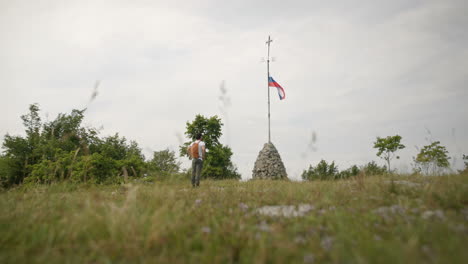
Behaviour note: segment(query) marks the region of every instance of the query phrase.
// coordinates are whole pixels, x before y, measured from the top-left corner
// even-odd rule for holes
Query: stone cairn
[[[260,152],[254,166],[253,173],[253,179],[287,179],[287,174],[284,165],[278,152],[274,145],[270,142],[265,144],[263,148]]]

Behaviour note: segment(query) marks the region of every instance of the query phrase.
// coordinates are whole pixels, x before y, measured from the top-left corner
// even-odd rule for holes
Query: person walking
[[[200,182],[201,172],[203,166],[203,162],[206,156],[206,153],[205,142],[202,141],[202,137],[201,133],[196,135],[196,140],[190,144],[190,145],[187,149],[187,151],[189,155],[192,159],[192,179],[191,177],[192,186],[195,187],[199,186]]]

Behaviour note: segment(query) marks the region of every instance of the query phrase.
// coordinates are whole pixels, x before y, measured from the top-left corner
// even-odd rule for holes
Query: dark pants
[[[201,172],[203,165],[203,160],[197,159],[193,159],[192,162],[192,176],[191,181],[193,186],[199,186],[200,182]]]

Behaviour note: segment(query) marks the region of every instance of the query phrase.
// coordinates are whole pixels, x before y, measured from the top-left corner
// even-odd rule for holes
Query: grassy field
[[[350,180],[305,182],[263,181],[240,182],[230,181],[202,181],[201,187],[192,190],[189,181],[178,182],[134,183],[118,186],[78,186],[63,184],[44,186],[25,186],[0,192],[0,263],[468,263],[468,176],[454,175],[441,177],[397,176],[355,178]]]

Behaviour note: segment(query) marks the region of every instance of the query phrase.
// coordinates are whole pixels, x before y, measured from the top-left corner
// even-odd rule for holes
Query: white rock
[[[428,211],[423,212],[421,216],[422,216],[423,219],[430,219],[445,220],[445,216],[442,210],[438,210],[432,211],[428,210]]]
[[[423,185],[419,183],[410,182],[410,181],[401,180],[399,181],[393,181],[394,184],[397,184],[409,187],[420,187]],[[384,181],[388,184],[390,184],[393,182],[391,181]]]
[[[308,254],[304,256],[303,262],[307,264],[311,264],[314,263],[315,259],[314,255],[312,254]]]
[[[211,233],[211,228],[209,227],[202,227],[201,231],[204,233],[208,233],[206,234]]]
[[[397,215],[404,215],[405,211],[406,211],[405,208],[399,205],[391,205],[393,206],[384,207],[380,207],[372,211],[374,213],[379,215],[386,220],[388,220],[392,218],[392,216]]]
[[[264,206],[257,209],[256,212],[263,215],[272,216],[293,217],[298,217],[303,216],[314,209],[314,206],[307,204],[302,204],[298,206],[297,207],[293,205],[286,205]]]
[[[333,246],[334,238],[329,236],[324,237],[321,241],[321,244],[322,248],[326,251],[330,251]]]

